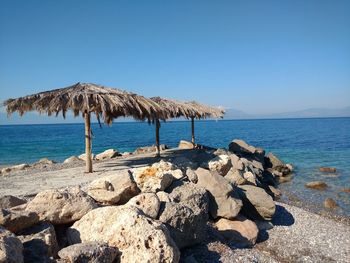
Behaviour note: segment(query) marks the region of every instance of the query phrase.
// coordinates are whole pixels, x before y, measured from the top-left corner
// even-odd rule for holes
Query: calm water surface
[[[350,187],[350,118],[323,118],[321,119],[292,119],[270,120],[250,120],[204,121],[196,122],[196,134],[198,143],[216,147],[226,147],[233,138],[240,138],[255,146],[261,147],[276,154],[286,162],[292,163],[296,168],[294,179],[289,183],[280,186],[295,194],[303,200],[320,204],[327,197],[333,197],[341,207],[336,211],[341,214],[350,215],[350,194],[338,192],[345,187]],[[43,157],[61,161],[72,155],[78,155],[84,152],[84,124],[57,124],[55,125],[18,125],[0,126],[0,165],[28,162],[34,162]],[[121,123],[117,122],[110,127],[105,126],[99,127],[97,123],[92,125],[93,135],[93,152],[98,153],[109,148],[114,148],[120,151],[131,151],[140,146],[150,145],[154,143],[154,126],[139,122]],[[160,134],[162,143],[175,148],[181,139],[190,140],[190,123],[185,121],[162,123]],[[304,183],[313,180],[322,180],[331,186],[325,191],[308,190],[304,188]],[[322,166],[329,166],[336,167],[338,171],[336,175],[326,175],[318,172],[318,168]]]

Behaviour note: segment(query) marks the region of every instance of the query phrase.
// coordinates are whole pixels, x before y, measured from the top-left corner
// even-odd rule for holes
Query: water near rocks
[[[269,120],[246,120],[200,121],[195,124],[197,142],[205,145],[217,147],[226,147],[232,139],[239,138],[254,146],[263,148],[268,152],[272,151],[286,163],[292,163],[295,169],[293,179],[279,186],[283,190],[288,190],[294,198],[318,205],[322,208],[325,198],[333,198],[339,206],[333,212],[345,215],[350,215],[350,193],[341,190],[350,186],[350,118],[323,118],[321,119],[291,119]],[[0,165],[30,163],[46,157],[58,161],[62,161],[72,155],[79,155],[84,152],[84,124],[58,124],[56,125],[0,125]],[[111,127],[103,126],[101,130],[97,124],[92,125],[93,135],[93,152],[97,154],[107,149],[114,148],[120,152],[133,151],[138,147],[153,144],[155,136],[155,127],[146,123],[135,122],[123,123],[117,122]],[[176,147],[181,139],[190,140],[191,136],[190,122],[184,121],[162,123],[160,134],[160,142],[171,147]],[[305,184],[311,181],[323,181],[328,185],[327,189],[321,191],[305,188]],[[336,167],[336,172],[320,172],[321,167]]]

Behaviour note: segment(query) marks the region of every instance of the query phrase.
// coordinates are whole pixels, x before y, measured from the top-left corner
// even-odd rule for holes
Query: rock
[[[39,218],[37,214],[33,212],[23,211],[14,211],[2,209],[0,211],[0,225],[1,225],[10,231],[16,233],[21,230],[31,226],[35,224],[39,221]]]
[[[108,246],[106,243],[94,242],[88,242],[86,243],[81,243],[69,246],[64,248],[58,252],[59,257],[64,260],[68,263],[77,263],[86,262],[97,263],[101,262],[106,263],[113,263],[119,253],[118,248]]]
[[[241,185],[237,187],[240,189],[239,194],[241,196],[243,203],[242,213],[251,219],[256,220],[260,220],[262,219],[267,220],[271,220],[274,214],[276,209],[275,204],[271,196],[266,193],[262,188],[250,185]]]
[[[232,167],[233,170],[236,170],[243,171],[245,167],[243,162],[238,156],[234,154],[230,154],[229,156],[230,156]]]
[[[337,171],[336,168],[332,167],[320,167],[319,170],[320,172],[331,173],[335,173]]]
[[[158,171],[162,172],[166,172],[171,173],[171,174],[175,179],[179,179],[183,178],[183,174],[182,171],[172,164],[172,163],[161,160],[162,161],[152,164],[152,167],[156,168]]]
[[[23,244],[24,249],[23,253],[26,262],[49,262],[50,257],[56,257],[58,252],[59,248],[56,237],[55,229],[54,229],[53,225],[47,222],[43,222],[38,224],[24,230],[18,234],[18,238],[20,239]]]
[[[173,164],[184,172],[188,169],[195,169],[199,166],[197,164],[193,162],[189,159],[184,156],[181,156],[174,158],[172,161]]]
[[[77,157],[81,160],[86,161],[86,153],[84,153],[80,155]],[[95,156],[92,152],[91,155],[92,160],[96,159],[95,158]]]
[[[186,173],[186,175],[191,182],[193,183],[197,183],[198,179],[197,175],[191,168],[187,168]]]
[[[313,182],[309,182],[305,184],[305,187],[313,189],[322,190],[326,189],[328,186],[325,182],[319,181],[311,181]]]
[[[160,206],[160,201],[158,197],[155,193],[142,193],[130,199],[126,204],[128,206],[134,206],[141,210],[144,214],[150,217],[155,219],[157,218]]]
[[[172,183],[175,178],[181,178],[183,175],[181,169],[176,169],[171,163],[160,161],[159,163],[155,163],[151,166],[143,167],[139,168],[135,168],[131,170],[134,179],[137,185],[141,190],[143,192],[155,192],[164,190]]]
[[[274,227],[274,226],[271,222],[263,220],[256,220],[255,223],[259,230],[259,231],[263,231],[273,229]]]
[[[151,153],[156,151],[156,146],[154,145],[150,146],[141,147],[137,148],[134,152],[134,154],[140,154]],[[162,144],[159,146],[161,151],[168,149],[168,146],[166,145]]]
[[[344,188],[339,191],[346,193],[350,193],[350,188]]]
[[[75,162],[81,162],[82,160],[76,156],[72,156],[70,157],[66,159],[65,159],[63,163],[65,164]]]
[[[167,229],[162,223],[153,220],[145,216],[140,210],[135,207],[131,207],[119,206],[115,207],[109,206],[92,210],[81,219],[73,224],[73,226],[66,232],[71,243],[84,243],[92,241],[102,242],[106,242],[109,246],[116,247],[122,252],[121,258],[121,262],[179,262],[180,253],[174,242],[171,238]]]
[[[293,177],[292,175],[287,175],[289,176],[285,176],[281,177],[283,176],[276,177],[276,180],[279,182],[277,183],[281,183],[290,182],[291,181]]]
[[[220,175],[225,176],[231,168],[232,166],[231,160],[229,156],[227,155],[220,155],[209,161],[208,166],[211,171],[217,171]]]
[[[178,147],[180,149],[194,149],[194,144],[191,142],[186,141],[184,140],[180,140]]]
[[[245,142],[242,140],[237,139],[232,141],[229,145],[229,151],[235,154],[240,157],[244,157],[250,159],[258,160],[260,162],[264,164],[264,158],[265,152],[263,149],[254,147],[254,146],[249,145]]]
[[[30,165],[28,164],[22,163],[24,164],[20,164],[8,167],[3,168],[1,171],[2,174],[7,174],[5,173],[20,171],[30,167]]]
[[[79,187],[71,187],[73,188],[59,189],[54,189],[46,190],[37,194],[33,200],[29,202],[25,210],[35,212],[38,214],[41,221],[48,221],[54,224],[65,224],[74,222],[79,219],[88,212],[93,209],[97,207],[96,203],[85,192],[81,191]]]
[[[334,199],[330,198],[326,198],[324,202],[324,207],[330,209],[332,209],[338,207],[338,205]]]
[[[235,170],[232,168],[227,174],[224,178],[229,182],[234,185],[241,185],[246,183],[247,181],[243,176],[241,171],[239,170]]]
[[[251,172],[245,172],[243,175],[243,177],[246,181],[247,182],[253,185],[257,185],[256,181],[256,177],[255,174],[254,174]]]
[[[131,198],[138,194],[140,191],[137,186],[132,177],[126,169],[122,171],[118,172],[112,171],[114,172],[105,173],[104,177],[97,179],[90,183],[88,187],[88,193],[92,198],[98,202],[111,205],[114,204],[124,204]]]
[[[282,195],[282,192],[278,189],[273,186],[269,185],[268,184],[268,189],[269,189],[273,196],[271,196],[275,199],[279,199]]]
[[[271,152],[267,154],[265,158],[265,164],[267,168],[273,168],[281,166],[284,166],[284,163],[276,156]]]
[[[217,156],[224,155],[229,155],[230,153],[227,149],[221,148],[216,149],[213,153],[213,154]]]
[[[194,214],[193,210],[184,204],[178,203],[169,202],[165,204],[164,209],[160,215],[159,220],[164,223],[167,227],[173,240],[174,240],[179,249],[199,243],[204,239],[206,231],[202,228],[206,226],[206,220],[195,214]],[[202,223],[199,226],[198,222]]]
[[[249,145],[244,141],[243,140],[235,139],[229,145],[229,151],[230,151],[236,154],[244,154],[242,155],[249,154],[255,154],[256,150],[257,149],[253,146]]]
[[[160,202],[170,202],[169,194],[163,191],[160,191],[156,193],[157,197],[159,198]]]
[[[242,216],[239,216],[233,220],[229,220],[224,218],[219,219],[215,224],[215,226],[217,229],[225,239],[233,243],[235,246],[240,248],[251,247],[255,244],[258,236],[259,230],[256,224],[252,221]]]
[[[215,172],[211,172],[202,168],[198,168],[196,171],[198,178],[198,182],[196,186],[206,189],[210,194],[209,211],[211,215],[214,219],[218,217],[223,217],[229,219],[233,219],[239,212],[242,206],[242,202],[236,195],[233,188],[225,178]]]
[[[288,171],[293,172],[294,169],[292,164],[288,164],[284,165],[290,170]]]
[[[23,246],[20,240],[12,233],[4,228],[0,226],[0,262],[9,263],[22,263],[23,261]]]
[[[0,198],[0,209],[6,209],[14,207],[20,205],[25,204],[27,201],[23,199],[21,199],[11,195],[6,195],[1,197]]]
[[[169,195],[170,202],[167,202],[160,213],[159,220],[164,223],[165,223],[170,232],[171,236],[179,248],[190,246],[200,243],[206,238],[206,226],[208,218],[208,208],[209,198],[206,190],[202,188],[197,188],[193,183],[188,183],[174,189]]]
[[[96,155],[96,160],[102,160],[114,158],[118,156],[120,156],[119,152],[113,149],[109,149],[107,150],[106,150],[101,153]]]
[[[124,157],[127,156],[130,156],[134,153],[130,152],[124,152],[120,154]]]
[[[255,174],[260,175],[264,169],[263,165],[262,163],[258,161],[253,159],[249,159],[249,160],[243,157],[239,159],[241,160],[239,161],[243,162],[245,169],[244,167],[244,171],[249,171]]]
[[[36,164],[47,165],[51,165],[55,163],[56,163],[56,162],[47,158],[43,158],[39,160]]]

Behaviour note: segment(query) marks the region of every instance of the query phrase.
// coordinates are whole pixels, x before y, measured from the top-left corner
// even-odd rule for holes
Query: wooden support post
[[[156,126],[156,157],[160,157],[160,149],[159,134],[160,124],[159,119],[156,119],[155,128]]]
[[[192,144],[195,145],[195,139],[194,124],[194,117],[191,117],[191,121],[192,135]]]
[[[85,125],[85,145],[86,163],[86,167],[85,172],[88,173],[92,173],[92,165],[91,146],[91,134],[90,113],[84,113]]]

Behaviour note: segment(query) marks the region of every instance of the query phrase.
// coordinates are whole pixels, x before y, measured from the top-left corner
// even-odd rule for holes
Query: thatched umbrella
[[[92,172],[91,143],[91,136],[90,117],[91,113],[95,113],[98,121],[102,118],[106,124],[110,125],[114,118],[130,116],[138,120],[143,120],[147,119],[149,122],[154,119],[163,119],[163,111],[154,101],[139,95],[120,90],[89,83],[78,83],[68,87],[39,93],[14,99],[9,99],[4,102],[8,115],[14,112],[18,112],[21,117],[26,112],[35,110],[41,113],[47,113],[49,116],[53,114],[57,115],[61,112],[65,118],[67,110],[72,110],[75,117],[81,113],[85,120],[85,141],[86,163],[86,172]]]
[[[194,119],[217,118],[222,118],[224,114],[224,110],[204,105],[193,101],[191,102],[183,102],[171,99],[167,99],[158,97],[152,97],[151,99],[157,103],[167,114],[162,116],[166,118],[166,119],[184,117],[191,120],[192,130],[192,142],[195,146],[194,125]],[[156,129],[156,141],[157,155],[160,156],[159,130],[160,126],[160,122],[158,118],[152,119],[155,123]]]

